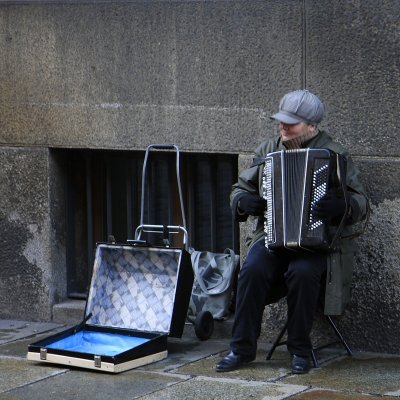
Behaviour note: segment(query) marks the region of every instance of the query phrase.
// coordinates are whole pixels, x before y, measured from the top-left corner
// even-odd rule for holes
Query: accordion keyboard
[[[274,220],[275,220],[274,215],[273,189],[273,170],[272,165],[273,161],[271,158],[267,158],[265,163],[265,167],[263,177],[263,197],[267,202],[267,206],[266,210],[264,214],[264,229],[266,237],[266,243],[274,242],[275,238],[274,231],[275,233]]]
[[[313,173],[312,184],[312,190],[310,204],[310,209],[325,195],[327,191],[328,173],[328,164],[324,161],[320,160],[316,160],[316,163],[320,163],[320,165],[315,165],[315,169]],[[310,211],[308,225],[310,233],[323,225],[323,220],[316,218]]]

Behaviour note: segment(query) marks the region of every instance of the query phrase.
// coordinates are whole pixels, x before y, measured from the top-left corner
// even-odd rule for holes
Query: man
[[[237,183],[233,186],[231,196],[231,207],[237,221],[244,221],[250,216],[256,219],[253,234],[249,241],[249,250],[239,276],[237,294],[235,318],[230,346],[231,352],[217,364],[216,371],[225,372],[234,370],[255,359],[265,305],[275,302],[287,294],[288,309],[287,348],[291,355],[291,371],[297,374],[307,373],[310,368],[310,356],[312,348],[310,334],[324,276],[328,276],[329,282],[327,286],[325,298],[325,314],[340,315],[349,299],[353,257],[355,250],[354,244],[350,238],[353,224],[364,219],[368,209],[368,202],[361,184],[358,179],[358,173],[347,151],[324,132],[319,130],[318,125],[324,116],[324,106],[317,96],[306,90],[298,90],[286,94],[281,100],[278,113],[274,114],[271,118],[279,122],[279,137],[264,142],[255,151],[256,159],[261,159],[271,152],[288,149],[307,148],[326,148],[344,156],[347,161],[347,176],[346,180],[350,206],[346,218],[346,225],[337,246],[337,251],[332,253],[285,250],[269,250],[265,245],[263,224],[266,202],[262,196],[262,169],[264,164],[256,163],[241,173]],[[346,211],[346,205],[343,195],[328,192],[314,207],[313,212],[316,217],[338,224]]]

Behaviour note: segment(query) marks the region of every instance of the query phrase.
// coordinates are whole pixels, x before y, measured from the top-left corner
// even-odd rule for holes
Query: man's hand
[[[240,198],[237,205],[239,210],[246,214],[254,216],[259,216],[263,214],[267,206],[267,201],[259,195],[253,194],[247,193],[249,194],[243,194]]]
[[[334,219],[338,217],[343,217],[346,210],[346,204],[343,195],[338,194],[328,191],[323,198],[320,199],[313,207],[312,211],[313,215],[318,218],[326,220],[330,220]]]

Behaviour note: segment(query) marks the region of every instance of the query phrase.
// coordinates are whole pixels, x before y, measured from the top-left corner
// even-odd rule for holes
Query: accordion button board
[[[340,180],[338,163],[345,163],[344,158],[331,150],[325,149],[298,149],[294,150],[284,150],[267,154],[265,160],[262,179],[263,195],[268,204],[264,216],[265,246],[272,249],[284,248],[299,250],[329,249],[331,241],[329,235],[329,227],[326,222],[314,216],[311,211],[314,205],[326,194],[329,189],[336,187],[340,190]]]

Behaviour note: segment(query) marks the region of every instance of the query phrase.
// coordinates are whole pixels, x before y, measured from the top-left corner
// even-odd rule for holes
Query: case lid
[[[151,332],[169,332],[173,314],[182,250],[167,248],[153,248],[102,244],[97,247],[90,289],[85,314],[88,324]]]

